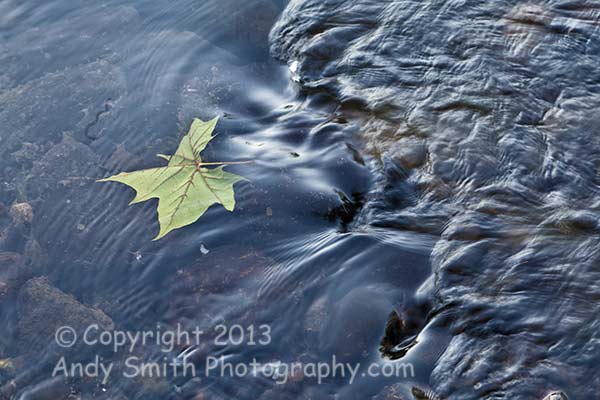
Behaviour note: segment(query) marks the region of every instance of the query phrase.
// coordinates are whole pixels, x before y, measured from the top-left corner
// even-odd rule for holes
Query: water
[[[0,368],[0,384],[17,398],[296,399],[411,398],[416,388],[447,399],[541,399],[552,390],[562,390],[572,399],[594,398],[600,387],[597,374],[598,218],[598,143],[595,137],[599,82],[594,73],[600,54],[597,5],[586,1],[502,2],[324,1],[146,1],[93,3],[80,1],[32,2],[0,1],[0,115],[1,203],[30,203],[34,214],[30,230],[16,240],[2,239],[2,251],[13,251],[0,262],[15,268],[17,252],[29,263],[23,276],[47,276],[47,281],[10,278],[6,297],[0,296],[2,331],[0,359],[11,359],[12,368]],[[255,162],[227,168],[250,181],[236,185],[237,208],[232,214],[214,205],[199,222],[152,243],[158,229],[154,202],[127,207],[134,193],[122,185],[94,182],[113,173],[161,165],[155,154],[172,152],[194,117],[208,119],[218,115],[221,119],[204,159]],[[231,363],[326,363],[335,355],[340,361],[380,367],[410,364],[415,373],[406,377],[360,376],[354,381],[331,377],[320,382],[304,373],[281,385],[264,376],[230,377],[204,374],[205,358],[224,356]],[[199,328],[205,332],[200,343],[169,349],[150,344],[115,353],[79,346],[74,352],[55,347],[54,333],[62,325],[83,326],[99,319],[119,332]],[[72,361],[91,361],[96,352],[122,372],[125,358],[192,360],[201,376],[126,377],[116,372],[108,379],[50,377],[61,355]],[[378,348],[392,310],[405,321],[406,355],[391,361]],[[219,325],[270,328],[268,345],[215,343]],[[4,230],[14,224],[6,211],[0,221]]]
[[[599,59],[598,8],[595,2],[577,1],[424,2],[402,1],[380,2],[292,1],[271,35],[275,57],[294,64],[307,91],[325,93],[355,112],[362,123],[362,137],[371,153],[381,158],[379,184],[371,189],[359,220],[367,226],[398,231],[428,232],[438,237],[430,255],[434,276],[434,315],[442,320],[454,337],[431,374],[431,384],[440,395],[455,398],[540,398],[551,389],[561,389],[572,398],[594,398],[600,382],[593,366],[597,360],[596,299],[598,292],[598,142],[595,137],[599,81],[593,72]]]

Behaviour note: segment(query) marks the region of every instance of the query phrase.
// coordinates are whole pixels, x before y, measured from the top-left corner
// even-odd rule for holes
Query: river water
[[[281,0],[66,1],[2,0],[0,4],[0,213],[0,263],[7,272],[0,273],[0,398],[41,399],[542,399],[551,391],[561,391],[572,399],[594,399],[600,391],[600,329],[599,143],[600,108],[600,5],[588,0],[535,1]],[[194,118],[209,119],[220,116],[215,138],[203,154],[206,161],[254,161],[226,168],[249,179],[237,185],[234,213],[214,205],[198,222],[152,242],[158,231],[155,201],[128,206],[134,192],[120,184],[94,182],[111,174],[162,165],[156,154],[173,152]],[[201,341],[173,346],[150,342],[112,351],[83,343],[74,349],[57,346],[56,330],[73,325],[81,343],[84,326],[96,323],[113,333],[201,329]],[[331,366],[333,360],[361,367],[356,376],[312,377],[309,368],[292,374],[282,384],[264,371],[293,363]],[[126,376],[126,358],[148,361],[174,360],[195,365],[196,375],[163,374]],[[110,376],[56,372],[61,357],[69,363],[116,365]],[[211,356],[238,365],[261,362],[259,375],[224,373],[206,363]],[[379,348],[394,311],[400,321],[394,352]]]

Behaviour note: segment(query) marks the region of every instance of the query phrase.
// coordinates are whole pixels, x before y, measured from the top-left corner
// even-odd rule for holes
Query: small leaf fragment
[[[11,359],[0,359],[0,369],[9,369],[13,368],[13,364]]]

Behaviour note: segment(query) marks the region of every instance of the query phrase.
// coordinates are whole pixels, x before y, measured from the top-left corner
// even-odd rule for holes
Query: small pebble
[[[28,224],[32,222],[33,218],[33,210],[31,206],[27,203],[16,203],[11,206],[10,213],[11,217],[15,223],[21,224],[26,223]]]

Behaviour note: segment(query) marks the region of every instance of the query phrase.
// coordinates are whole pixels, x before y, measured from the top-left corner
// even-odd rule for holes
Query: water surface
[[[2,302],[0,359],[10,358],[16,367],[2,372],[0,382],[19,398],[100,398],[317,399],[411,398],[414,386],[449,399],[540,399],[551,390],[562,390],[572,399],[593,398],[600,386],[597,374],[598,174],[597,107],[600,93],[595,72],[600,52],[597,29],[600,8],[588,1],[501,2],[291,0],[133,2],[33,1],[0,1],[0,152],[2,172],[0,200],[8,209],[14,203],[30,203],[35,216],[23,240],[4,241],[2,250],[24,255],[33,276],[46,276],[49,280],[15,284],[14,293]],[[273,339],[267,346],[216,345],[211,335],[198,346],[175,348],[167,357],[185,357],[201,367],[206,356],[223,356],[233,362],[327,362],[333,354],[346,362],[381,365],[411,363],[416,374],[405,378],[362,377],[352,384],[346,379],[328,379],[320,384],[306,375],[281,385],[263,377],[164,377],[149,379],[52,379],[52,367],[60,353],[53,344],[53,332],[66,321],[79,318],[81,309],[101,311],[117,329],[135,331],[195,326],[213,334],[216,324],[271,325]],[[236,186],[237,207],[233,214],[216,205],[198,222],[152,243],[158,229],[154,202],[127,207],[134,193],[122,185],[94,182],[113,173],[161,165],[155,154],[172,152],[194,117],[207,119],[221,116],[204,160],[253,160],[253,164],[227,167],[250,180]],[[393,361],[381,356],[379,345],[392,310],[408,323],[408,353]],[[161,346],[143,346],[134,353],[145,361],[163,358]],[[2,217],[3,230],[15,224],[7,211]],[[122,361],[123,354],[102,354],[107,360]],[[73,359],[91,356],[84,351]]]

